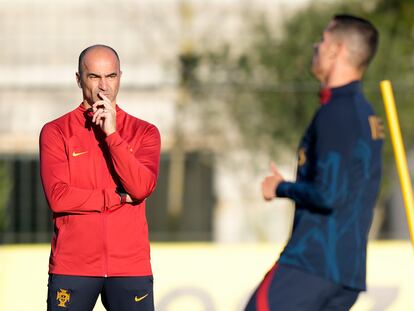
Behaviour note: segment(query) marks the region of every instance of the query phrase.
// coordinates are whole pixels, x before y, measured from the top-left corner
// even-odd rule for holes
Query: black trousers
[[[65,310],[70,311],[92,311],[95,305],[99,295],[101,295],[101,301],[106,310],[111,311],[154,311],[153,286],[153,276],[133,277],[94,277],[76,276],[58,275],[54,274],[49,276],[48,287],[47,311],[61,311]]]

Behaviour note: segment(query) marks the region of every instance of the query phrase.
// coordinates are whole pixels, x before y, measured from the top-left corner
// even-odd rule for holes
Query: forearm
[[[70,186],[62,183],[58,183],[46,194],[51,210],[56,213],[65,213],[82,214],[87,213],[102,212],[111,207],[119,203],[119,196],[115,193],[115,189],[82,189]]]
[[[113,165],[116,172],[125,191],[134,199],[141,201],[148,197],[153,191],[155,189],[158,175],[159,163],[159,138],[155,137],[149,140],[152,144],[146,143],[138,147],[140,150],[133,151],[123,139],[116,133],[107,137],[107,141],[109,148]]]
[[[297,182],[288,182],[284,181],[279,184],[276,190],[276,196],[282,198],[288,198],[292,200],[296,203],[304,207],[308,206],[309,208],[316,207],[328,210],[332,209],[334,202],[333,198],[319,186],[311,183]]]
[[[126,157],[129,158],[130,156],[126,156],[118,158],[115,154],[112,158],[115,170],[116,171],[121,183],[124,190],[133,198],[140,201],[145,199],[152,193],[156,186],[157,179],[157,175],[149,170],[148,168],[141,164],[135,159],[131,159],[125,160]]]

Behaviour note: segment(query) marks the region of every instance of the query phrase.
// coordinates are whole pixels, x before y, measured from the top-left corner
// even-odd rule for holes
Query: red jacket
[[[54,217],[54,235],[52,241],[49,268],[49,273],[84,276],[136,276],[151,275],[150,250],[145,210],[145,200],[155,188],[158,175],[160,151],[160,136],[157,128],[153,125],[129,115],[117,106],[117,131],[106,137],[102,131],[91,123],[91,116],[81,104],[77,109],[45,125],[40,133],[40,154],[41,176],[45,194]],[[128,194],[139,202],[132,204],[120,204],[120,197],[115,191],[118,186],[122,186]]]

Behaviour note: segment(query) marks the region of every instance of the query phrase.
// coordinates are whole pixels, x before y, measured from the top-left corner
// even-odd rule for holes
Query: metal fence
[[[161,157],[160,172],[157,189],[147,201],[147,215],[151,240],[164,241],[190,240],[195,241],[209,241],[212,237],[212,215],[215,202],[213,190],[213,156],[197,152],[186,154],[183,205],[179,219],[175,226],[171,227],[171,216],[168,210],[167,193],[168,189],[169,155],[164,153]],[[0,166],[4,170],[7,181],[1,184],[8,187],[7,196],[2,198],[3,206],[2,227],[0,231],[0,243],[42,243],[50,241],[53,229],[52,222],[52,216],[43,193],[39,172],[39,158],[35,155],[2,155],[0,159]]]

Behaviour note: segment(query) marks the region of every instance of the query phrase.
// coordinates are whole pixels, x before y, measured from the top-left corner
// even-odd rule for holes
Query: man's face
[[[97,94],[101,93],[110,99],[113,106],[116,106],[116,99],[119,89],[121,72],[119,66],[119,62],[116,56],[111,50],[101,47],[97,47],[88,51],[84,57],[82,65],[82,72],[77,74],[77,82],[83,93],[83,98],[90,106],[97,101],[103,99]]]
[[[333,35],[330,31],[330,27],[331,27],[333,23],[332,21],[324,31],[322,37],[320,41],[314,44],[314,50],[312,60],[312,65],[311,69],[314,76],[322,83],[326,81],[334,65],[336,59],[338,48],[338,43],[335,39]]]

